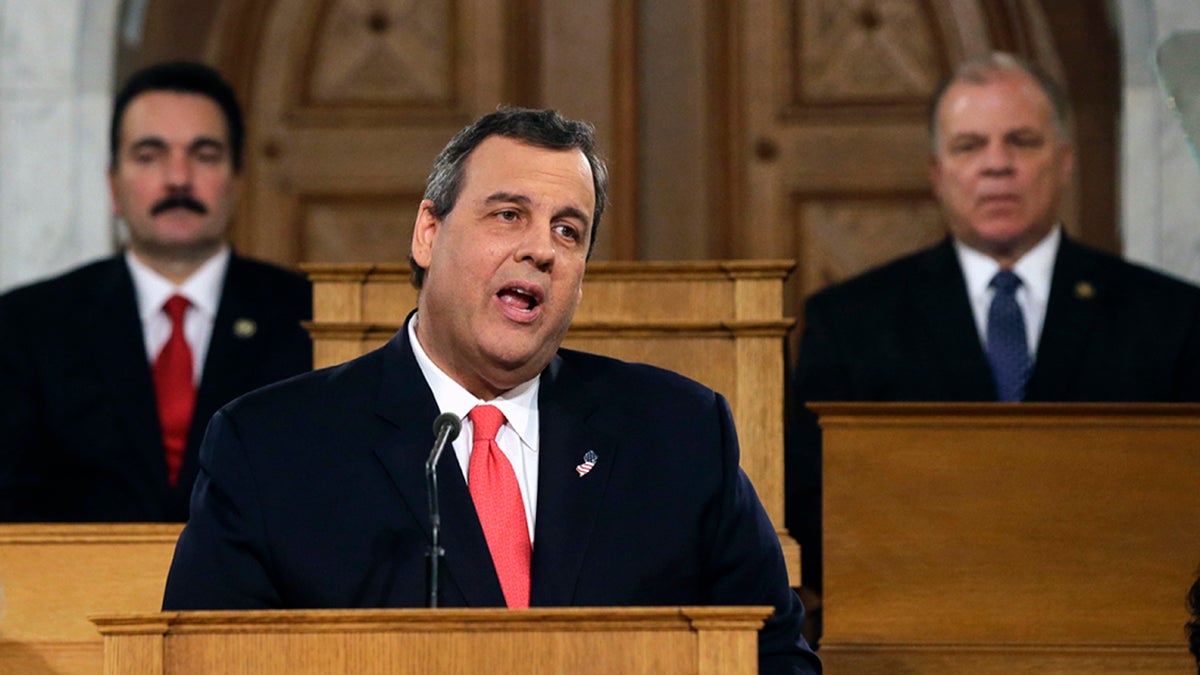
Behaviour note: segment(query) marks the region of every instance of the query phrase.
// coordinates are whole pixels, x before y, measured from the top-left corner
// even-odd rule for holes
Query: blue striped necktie
[[[1028,349],[1024,316],[1014,294],[1023,282],[1016,274],[1008,270],[1000,270],[989,284],[995,291],[988,313],[987,330],[987,356],[992,369],[999,401],[1014,402],[1023,400],[1025,386],[1032,364]]]

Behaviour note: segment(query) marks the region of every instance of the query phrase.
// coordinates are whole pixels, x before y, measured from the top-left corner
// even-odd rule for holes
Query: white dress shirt
[[[478,405],[494,405],[505,415],[506,422],[497,433],[495,440],[514,470],[523,500],[531,544],[534,539],[538,478],[539,418],[537,395],[540,387],[540,377],[536,377],[511,389],[493,400],[485,401],[478,399],[434,364],[420,344],[415,329],[419,316],[414,316],[408,327],[408,335],[415,358],[441,412],[451,412],[462,419],[462,431],[452,445],[465,480],[469,481],[468,469],[473,442],[473,426],[468,417],[470,410]]]
[[[1056,225],[1046,237],[1016,262],[1011,270],[1023,281],[1016,293],[1016,300],[1023,313],[1030,356],[1036,361],[1037,346],[1044,324],[1055,260],[1061,237],[1061,227]],[[988,311],[995,292],[989,284],[1001,266],[992,258],[964,244],[956,239],[954,244],[963,273],[981,344],[986,348]]]
[[[201,380],[203,366],[209,346],[224,280],[231,255],[230,247],[224,246],[222,250],[200,266],[182,285],[176,285],[152,269],[127,250],[125,256],[133,281],[148,361],[152,365],[170,336],[172,328],[171,318],[162,310],[166,302],[172,295],[180,294],[191,302],[184,317],[184,334],[192,353],[194,382],[198,385]]]

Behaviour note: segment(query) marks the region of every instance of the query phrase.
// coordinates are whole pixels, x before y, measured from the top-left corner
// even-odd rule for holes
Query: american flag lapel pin
[[[598,458],[596,454],[590,450],[585,453],[583,463],[577,465],[575,469],[581,478],[589,472],[590,472],[595,465]]]

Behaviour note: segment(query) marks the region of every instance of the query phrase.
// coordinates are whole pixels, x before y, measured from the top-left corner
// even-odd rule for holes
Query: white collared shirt
[[[468,469],[473,441],[473,426],[468,417],[470,410],[476,406],[486,404],[495,406],[505,415],[506,422],[497,433],[496,442],[514,470],[524,503],[531,544],[534,538],[538,477],[539,417],[537,396],[540,386],[540,377],[536,377],[513,388],[491,401],[484,401],[477,398],[456,382],[433,363],[420,344],[415,329],[418,316],[414,316],[407,329],[414,356],[441,412],[451,412],[462,419],[462,431],[452,445],[465,480],[469,481]]]
[[[1016,299],[1023,312],[1030,355],[1036,360],[1037,347],[1045,319],[1055,260],[1061,239],[1061,227],[1056,225],[1046,237],[1016,262],[1011,270],[1023,281],[1016,293]],[[986,348],[988,310],[995,291],[990,286],[990,282],[1000,268],[999,264],[989,256],[966,245],[956,239],[954,243],[959,262],[962,269],[981,344]]]
[[[205,360],[209,346],[222,289],[231,254],[230,247],[224,246],[221,250],[204,263],[181,285],[177,286],[142,262],[128,249],[124,256],[132,276],[148,361],[152,365],[171,334],[172,326],[170,318],[163,310],[163,306],[170,297],[176,294],[186,297],[191,303],[186,312],[184,322],[185,337],[192,352],[194,381],[199,385]]]

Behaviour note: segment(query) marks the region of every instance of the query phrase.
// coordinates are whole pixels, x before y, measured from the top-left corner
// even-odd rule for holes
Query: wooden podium
[[[1200,405],[1027,404],[813,404],[824,432],[824,635],[820,653],[829,673],[1196,673],[1195,663],[1187,652],[1183,626],[1189,617],[1184,600],[1200,563]]]
[[[587,265],[582,300],[564,344],[568,347],[661,366],[689,376],[728,397],[740,439],[741,461],[779,535],[791,582],[799,586],[799,546],[784,530],[783,452],[785,367],[784,341],[795,320],[783,317],[783,282],[795,265],[790,261],[726,261],[722,262],[598,262]],[[334,365],[356,357],[383,344],[401,327],[406,316],[416,305],[416,291],[409,282],[410,271],[407,265],[365,264],[303,264],[314,285],[314,320],[310,326],[316,367]]]
[[[87,617],[96,612],[156,612],[161,606],[163,587],[181,525],[135,524],[5,524],[0,525],[0,582],[3,586],[3,610],[0,614],[0,673],[44,673],[67,674],[100,673],[103,661],[102,641]]]
[[[771,612],[769,607],[688,607],[684,608],[541,609],[335,610],[228,612],[182,612],[92,617],[105,641],[105,674],[114,675],[250,674],[254,675],[328,673],[436,675],[442,673],[532,674],[569,673],[576,675],[643,674],[752,675],[757,673],[757,632]]]

